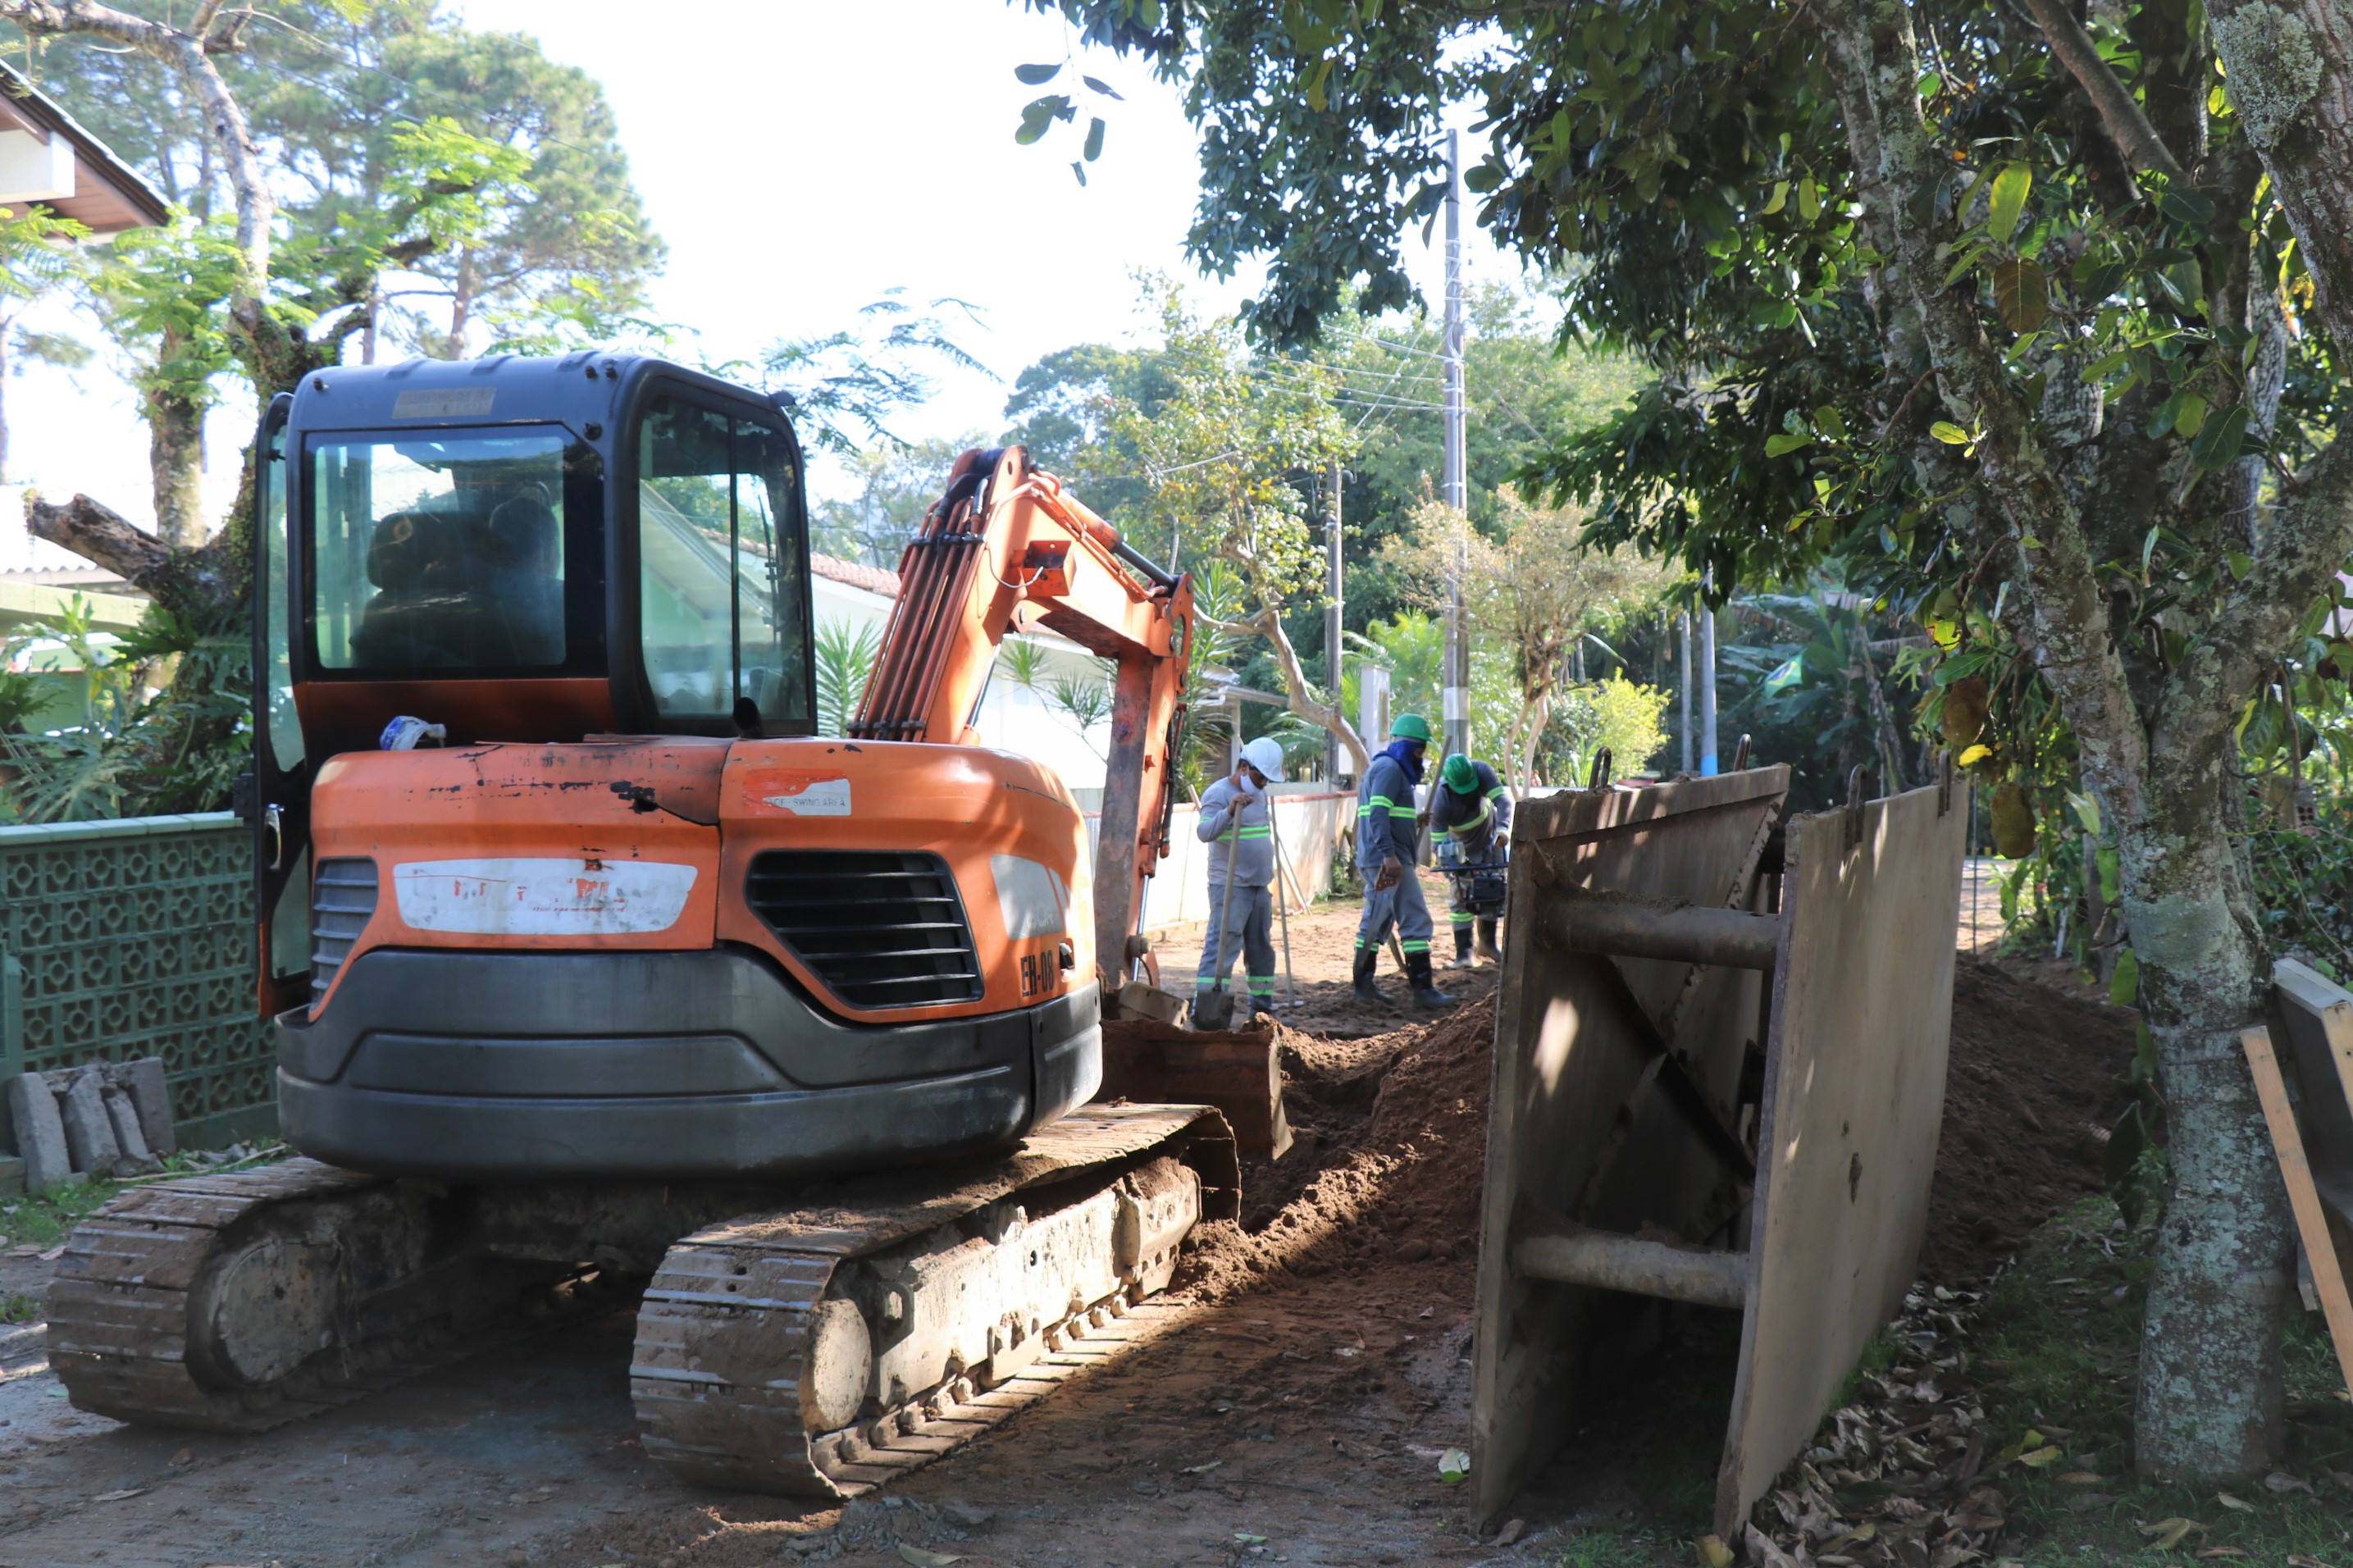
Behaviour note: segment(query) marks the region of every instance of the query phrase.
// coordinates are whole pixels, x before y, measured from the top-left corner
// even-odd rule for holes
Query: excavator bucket
[[[1186,1029],[1167,1022],[1141,1019],[1107,1022],[1103,1027],[1103,1079],[1098,1100],[1208,1105],[1217,1109],[1230,1126],[1240,1150],[1280,1159],[1293,1139],[1283,1113],[1280,1051],[1274,1022],[1262,1014],[1242,1029]]]
[[[1919,1253],[1942,1109],[1967,795],[1954,782],[1777,824],[1787,793],[1787,768],[1777,766],[1636,790],[1593,790],[1528,803],[1515,823],[1505,977],[1500,1004],[1478,1283],[1473,1399],[1473,1513],[1492,1521],[1575,1426],[1592,1384],[1667,1300],[1742,1312],[1741,1353],[1716,1496],[1716,1527],[1727,1539],[1810,1434],[1866,1343],[1900,1305]]]

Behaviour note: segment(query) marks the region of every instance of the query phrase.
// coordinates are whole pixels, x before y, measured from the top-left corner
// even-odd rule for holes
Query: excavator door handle
[[[283,868],[284,854],[284,842],[282,811],[280,806],[272,804],[263,806],[263,823],[270,837],[272,852],[269,870],[274,873]]]

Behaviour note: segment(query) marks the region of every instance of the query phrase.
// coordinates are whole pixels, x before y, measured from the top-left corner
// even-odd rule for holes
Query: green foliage
[[[1843,799],[1848,771],[1859,763],[1870,768],[1875,793],[1926,782],[1912,752],[1915,747],[1908,720],[1929,690],[1919,670],[1920,649],[1907,655],[1887,647],[1917,634],[1906,619],[1845,588],[1834,565],[1815,576],[1802,593],[1746,595],[1733,600],[1725,618],[1734,636],[1719,630],[1720,736],[1750,733],[1754,756],[1791,764],[1793,802],[1801,809],[1817,809]]]
[[[874,623],[836,619],[819,622],[813,637],[817,701],[817,734],[836,737],[845,735],[860,701],[881,649],[881,630]]]
[[[843,463],[859,487],[855,495],[822,497],[812,506],[811,549],[849,563],[896,569],[906,542],[912,538],[931,504],[944,492],[950,466],[964,450],[990,444],[977,432],[950,438],[930,438],[905,445],[876,444],[853,452]]]
[[[78,598],[58,623],[26,626],[0,647],[0,663],[15,664],[28,645],[57,644],[61,664],[82,670],[79,710],[37,734],[0,724],[0,811],[9,820],[31,822],[81,820],[221,809],[227,802],[230,782],[247,767],[250,643],[240,628],[210,634],[161,605],[151,605],[132,633],[111,638],[92,630],[88,602]],[[30,715],[22,675],[0,683],[0,709],[21,707],[16,726]],[[218,744],[198,743],[212,734],[230,737]]]
[[[1625,777],[1646,771],[1669,742],[1663,718],[1674,693],[1634,683],[1619,672],[1602,680],[1567,689],[1552,722],[1559,758],[1546,772],[1546,778],[1559,784],[1583,784],[1599,750],[1610,752],[1614,776]]]
[[[860,310],[856,325],[813,336],[778,341],[761,356],[757,367],[769,387],[793,397],[796,426],[805,447],[853,460],[873,442],[903,451],[912,445],[890,430],[889,421],[929,398],[934,387],[925,367],[934,364],[973,370],[986,369],[955,342],[951,327],[936,312],[953,310],[976,322],[976,311],[961,300],[943,298],[920,311],[894,288]]]

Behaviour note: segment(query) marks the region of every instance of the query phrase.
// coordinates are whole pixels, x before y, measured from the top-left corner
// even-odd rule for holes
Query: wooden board
[[[1752,1274],[1729,1431],[1718,1479],[1715,1526],[1726,1539],[1809,1438],[1867,1342],[1894,1315],[1913,1279],[1925,1228],[1946,1080],[1964,833],[1968,816],[1967,786],[1957,783],[1948,795],[1932,786],[1865,805],[1859,826],[1841,810],[1793,819],[1787,830],[1780,959],[1775,983],[1751,1236]]]
[[[2304,1240],[2304,1258],[2313,1270],[2313,1289],[2320,1297],[2320,1310],[2329,1321],[2329,1342],[2337,1345],[2337,1368],[2353,1390],[2353,1300],[2346,1297],[2346,1278],[2337,1233],[2329,1226],[2329,1214],[2323,1205],[2295,1107],[2287,1101],[2287,1082],[2280,1074],[2280,1060],[2273,1053],[2269,1029],[2242,1029],[2237,1040],[2247,1054],[2247,1069],[2254,1078],[2254,1097],[2263,1102],[2263,1121],[2271,1130],[2271,1149],[2280,1156],[2280,1181],[2287,1184],[2287,1205],[2296,1213],[2296,1232]],[[2323,1079],[2304,1075],[2305,1120],[2318,1123],[2312,1111],[2329,1101],[2344,1110],[2344,1090],[2333,1071]],[[2283,996],[2283,1013],[2296,1014],[2296,1003]],[[2287,982],[2280,982],[2280,991],[2287,991]]]
[[[1568,793],[1523,803],[1515,816],[1506,925],[1505,984],[1499,1002],[1475,1316],[1472,1493],[1474,1516],[1491,1521],[1574,1426],[1589,1363],[1621,1343],[1629,1318],[1647,1309],[1628,1298],[1523,1278],[1508,1266],[1514,1219],[1529,1204],[1559,1217],[1629,1233],[1651,1223],[1689,1241],[1724,1240],[1746,1197],[1745,1188],[1656,1080],[1665,1068],[1654,1041],[1669,1041],[1677,1066],[1727,1122],[1736,1116],[1743,1061],[1760,1033],[1764,977],[1752,972],[1559,952],[1535,940],[1535,911],[1562,887],[1618,890],[1648,899],[1755,909],[1759,859],[1788,791],[1788,768],[1778,766],[1645,788]]]
[[[2305,1093],[2297,1119],[2316,1189],[2340,1232],[2353,1225],[2353,994],[2297,960],[2281,959],[2274,966],[2271,1010],[2273,1047],[2295,1073]]]

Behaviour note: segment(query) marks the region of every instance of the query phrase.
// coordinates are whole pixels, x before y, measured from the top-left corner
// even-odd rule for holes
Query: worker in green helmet
[[[1357,864],[1366,886],[1365,905],[1356,945],[1353,990],[1361,1000],[1386,1001],[1373,979],[1379,951],[1393,925],[1400,941],[1412,997],[1419,1005],[1450,1007],[1455,998],[1435,986],[1430,952],[1433,923],[1415,872],[1419,831],[1415,790],[1423,774],[1423,759],[1433,737],[1425,718],[1414,713],[1398,714],[1390,729],[1390,743],[1372,759],[1359,789]]]
[[[1430,830],[1438,837],[1437,859],[1453,889],[1450,910],[1455,945],[1454,969],[1470,969],[1474,963],[1473,930],[1476,926],[1476,957],[1501,963],[1496,931],[1505,903],[1508,831],[1513,809],[1508,791],[1491,764],[1457,753],[1446,757],[1428,807]]]

